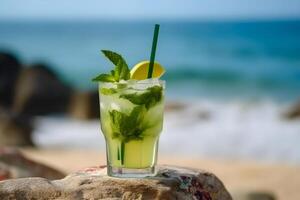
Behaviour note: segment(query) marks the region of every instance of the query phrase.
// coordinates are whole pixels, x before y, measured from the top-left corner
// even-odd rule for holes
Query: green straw
[[[148,74],[147,78],[152,78],[153,69],[155,57],[157,43],[159,31],[159,26],[160,26],[159,24],[155,24],[155,26],[153,38],[152,47],[151,51],[150,62],[148,72]]]

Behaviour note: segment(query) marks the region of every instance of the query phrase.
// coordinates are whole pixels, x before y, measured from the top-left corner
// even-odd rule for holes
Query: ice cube
[[[156,85],[160,85],[159,79],[155,78],[151,78],[153,79],[148,79],[137,81],[134,85],[133,83],[133,88],[139,90],[144,90],[150,87],[152,87]]]
[[[101,109],[105,109],[105,106],[103,102],[100,102],[100,107]]]
[[[121,108],[120,107],[117,103],[112,102],[111,105],[110,105],[113,110],[118,110],[119,112]]]

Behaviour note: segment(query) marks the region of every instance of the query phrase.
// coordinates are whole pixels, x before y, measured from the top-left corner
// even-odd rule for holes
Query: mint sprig
[[[117,93],[117,90],[113,88],[101,88],[100,91],[103,95],[111,95]]]
[[[92,79],[92,81],[96,81],[107,82],[115,82],[115,80],[114,76],[113,76],[109,74],[101,74],[96,77]]]
[[[91,80],[93,81],[95,81],[100,82],[98,81],[105,82],[118,82],[121,80],[126,80],[130,79],[130,71],[126,62],[123,57],[119,54],[115,52],[107,50],[101,50],[101,51],[104,55],[107,58],[113,63],[115,67],[113,71],[112,69],[110,74],[101,74],[96,77]]]
[[[114,138],[118,138],[125,143],[131,140],[139,140],[143,139],[142,134],[145,131],[146,127],[143,127],[142,124],[146,110],[144,106],[136,106],[130,113],[129,115],[126,114],[116,110],[109,111],[110,119],[110,124],[113,132],[113,136]]]
[[[160,86],[152,86],[154,87],[147,88],[146,92],[140,93],[137,92],[128,94],[124,94],[120,95],[120,98],[123,98],[128,100],[132,103],[138,105],[145,105],[145,108],[148,109],[152,107],[162,99],[162,89],[164,89]]]

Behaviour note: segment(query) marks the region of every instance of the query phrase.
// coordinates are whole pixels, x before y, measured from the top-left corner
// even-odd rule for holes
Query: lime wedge
[[[142,61],[134,66],[130,71],[131,79],[139,80],[143,80],[147,79],[148,72],[150,61]],[[154,61],[153,70],[152,78],[160,78],[165,72],[164,68],[158,63]]]

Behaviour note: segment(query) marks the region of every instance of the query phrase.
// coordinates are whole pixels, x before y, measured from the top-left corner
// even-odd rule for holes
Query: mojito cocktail
[[[164,96],[164,90],[165,86],[164,82],[158,79],[164,72],[163,67],[157,63],[146,61],[141,62],[136,65],[130,70],[125,60],[120,54],[106,50],[101,51],[115,66],[113,70],[108,74],[100,74],[92,80],[99,82],[100,115],[101,125],[101,129],[104,135],[106,141],[107,165],[108,175],[118,177],[143,177],[155,175],[155,167],[156,163],[159,137],[163,126]],[[147,73],[148,69],[151,69],[151,78]]]
[[[157,152],[159,136],[162,130],[163,122],[164,96],[164,82],[156,79],[149,79],[146,81],[136,81],[132,80],[121,83],[106,83],[100,82],[99,87],[101,122],[101,128],[106,140],[108,169],[108,174],[112,176],[125,177],[141,177],[154,175],[155,171],[155,166],[157,158]]]
[[[113,63],[114,69],[108,73],[99,75],[92,80],[99,83],[100,114],[101,128],[106,140],[107,164],[107,171],[109,176],[122,177],[143,177],[155,175],[155,167],[157,159],[157,155],[159,136],[162,130],[163,122],[164,98],[164,82],[158,79],[164,74],[165,70],[159,63],[155,62],[155,54],[159,29],[159,24],[155,25],[150,61],[144,61],[137,64],[130,70],[124,58],[119,54],[115,52],[107,50],[101,50],[105,57]]]

